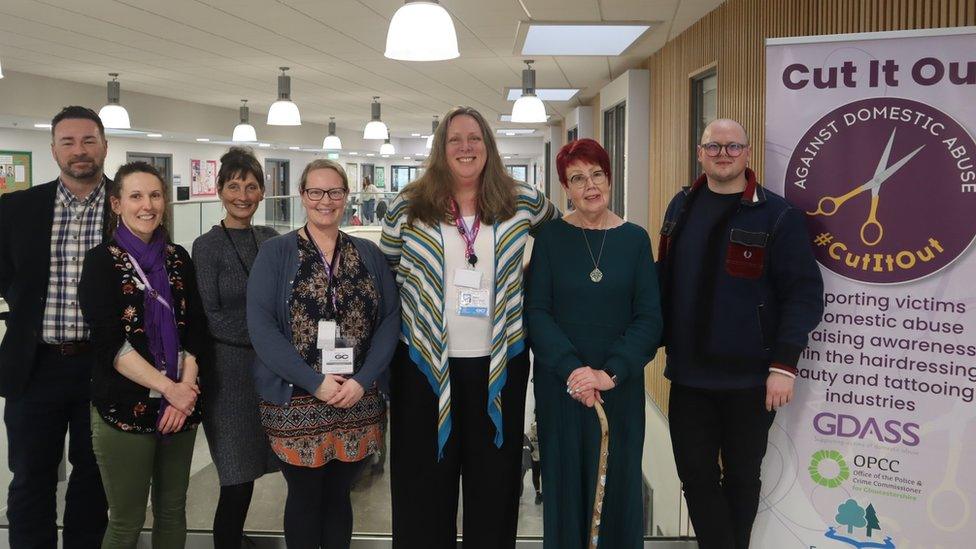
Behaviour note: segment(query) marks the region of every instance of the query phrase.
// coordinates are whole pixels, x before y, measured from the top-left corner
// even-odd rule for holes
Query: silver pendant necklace
[[[602,255],[608,231],[603,229],[604,233],[599,253],[595,260],[586,235],[585,229],[581,226],[581,230],[583,234],[585,243],[593,264],[594,268],[589,274],[590,280],[594,283],[598,283],[603,279],[603,274],[599,267],[600,260],[602,259]]]

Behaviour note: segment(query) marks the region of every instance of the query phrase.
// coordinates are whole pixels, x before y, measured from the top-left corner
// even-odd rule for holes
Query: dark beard
[[[65,172],[75,179],[89,179],[93,178],[101,172],[102,167],[91,161],[91,167],[87,169],[73,169],[70,164],[61,170]]]

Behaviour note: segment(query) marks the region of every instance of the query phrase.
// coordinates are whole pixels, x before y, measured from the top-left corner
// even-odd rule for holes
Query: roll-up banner
[[[795,401],[777,414],[764,464],[762,499],[751,546],[761,548],[976,548],[976,414],[976,254],[973,250],[976,220],[976,27],[927,30],[766,40],[765,184],[805,213],[812,245],[825,281],[825,313],[799,363]]]

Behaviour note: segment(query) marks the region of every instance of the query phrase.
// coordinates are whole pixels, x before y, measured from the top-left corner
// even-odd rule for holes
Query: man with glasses
[[[719,119],[706,126],[697,153],[704,174],[674,197],[665,213],[658,254],[667,354],[666,376],[671,380],[669,419],[674,455],[694,528],[702,549],[747,549],[760,495],[760,471],[775,410],[791,402],[799,358],[807,343],[808,333],[818,325],[823,309],[823,282],[810,245],[803,212],[791,207],[783,198],[759,186],[754,172],[747,167],[751,152],[747,131],[735,120]]]

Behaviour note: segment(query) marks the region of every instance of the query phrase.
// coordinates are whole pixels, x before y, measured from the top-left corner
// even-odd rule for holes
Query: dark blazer
[[[31,375],[37,345],[41,342],[41,329],[50,272],[50,248],[56,191],[59,181],[55,180],[29,189],[0,195],[0,294],[7,302],[9,310],[6,320],[6,332],[0,347],[0,396],[9,398],[18,396],[24,392]],[[103,240],[107,240],[107,223],[111,210],[106,192],[103,226]],[[113,184],[107,177],[103,179],[107,185]]]

